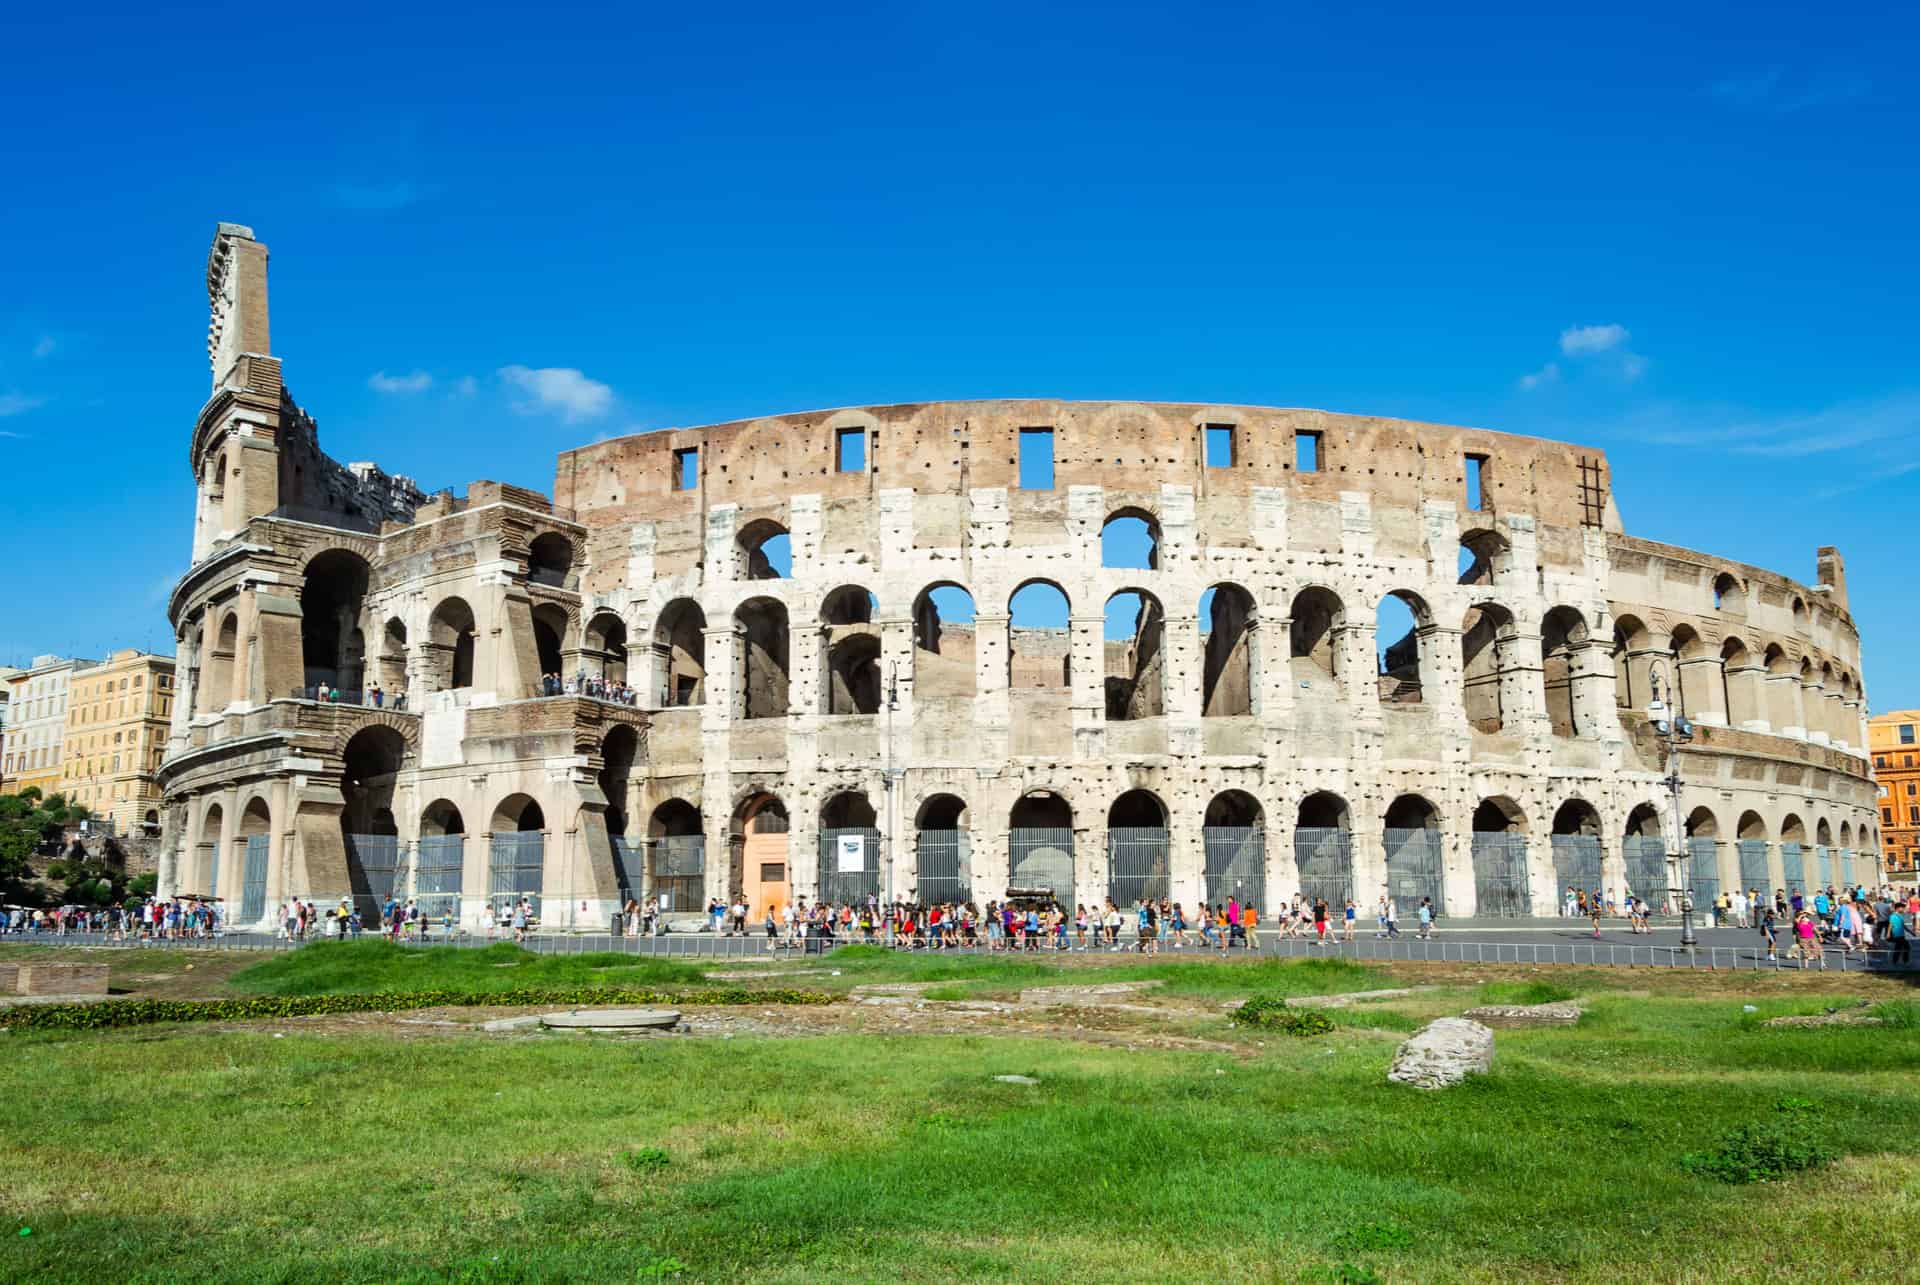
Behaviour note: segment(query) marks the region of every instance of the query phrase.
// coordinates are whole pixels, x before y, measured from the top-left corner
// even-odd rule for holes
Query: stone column
[[[1727,712],[1729,725],[1746,730],[1764,732],[1771,730],[1766,685],[1767,678],[1763,665],[1753,662],[1726,669],[1725,676],[1729,707]]]
[[[1824,692],[1816,675],[1800,685],[1802,720],[1805,739],[1817,744],[1828,744],[1829,736]]]
[[[1726,726],[1728,722],[1724,701],[1723,674],[1721,658],[1710,655],[1683,658],[1676,662],[1681,697],[1680,704],[1686,715],[1693,722],[1705,725]]]
[[[1614,674],[1610,658],[1601,642],[1591,639],[1574,646],[1570,660],[1570,676],[1575,727],[1579,735],[1586,737],[1604,737],[1610,727],[1617,727],[1617,709]]]
[[[1104,614],[1076,614],[1069,615],[1070,699],[1073,724],[1074,757],[1083,760],[1100,758],[1104,751],[1105,687]]]

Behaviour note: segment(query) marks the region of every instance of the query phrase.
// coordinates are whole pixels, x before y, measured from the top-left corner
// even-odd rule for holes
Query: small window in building
[[[1205,431],[1206,466],[1210,468],[1229,469],[1235,464],[1234,437],[1234,427],[1230,425],[1208,424]]]
[[[1018,477],[1019,488],[1030,490],[1051,490],[1054,486],[1054,431],[1050,428],[1023,428],[1019,430]]]
[[[1467,509],[1477,511],[1485,508],[1485,486],[1488,457],[1484,455],[1468,454],[1466,458],[1465,491]]]
[[[784,863],[773,862],[775,863],[762,863],[760,867],[760,882],[764,884],[769,883],[784,883],[786,878],[786,872]]]
[[[699,478],[699,451],[697,447],[676,449],[673,453],[673,489],[683,491],[697,489]]]
[[[1882,815],[1883,823],[1889,825],[1893,824],[1893,813],[1891,808],[1882,808]]]
[[[836,471],[846,473],[858,473],[866,471],[866,430],[859,428],[844,428],[836,432]]]
[[[1321,470],[1323,457],[1322,448],[1322,433],[1297,431],[1294,438],[1295,446],[1295,469],[1300,472],[1313,472]]]
[[[1906,783],[1905,793],[1909,797],[1915,797],[1917,792],[1915,782],[1910,781]]]
[[[1909,806],[1909,823],[1915,825],[1920,825],[1920,806]]]
[[[1898,726],[1899,742],[1904,745],[1910,745],[1915,743],[1915,726],[1911,724],[1902,724]]]

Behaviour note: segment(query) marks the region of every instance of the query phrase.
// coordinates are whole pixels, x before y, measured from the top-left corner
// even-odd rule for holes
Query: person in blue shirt
[[[1891,962],[1904,964],[1910,962],[1910,929],[1905,912],[1896,904],[1887,920],[1887,935],[1891,945]]]

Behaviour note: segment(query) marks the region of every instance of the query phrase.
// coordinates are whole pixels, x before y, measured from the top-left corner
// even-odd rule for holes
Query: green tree
[[[18,883],[32,877],[32,858],[59,842],[64,826],[91,818],[91,811],[83,805],[69,803],[62,793],[44,797],[38,787],[29,787],[16,794],[0,795],[0,883]]]

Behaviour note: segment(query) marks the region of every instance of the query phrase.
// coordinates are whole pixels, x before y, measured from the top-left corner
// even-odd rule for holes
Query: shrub
[[[1901,1029],[1911,1029],[1920,1028],[1920,1003],[1912,1000],[1897,1000],[1880,1003],[1869,1010],[1869,1015],[1878,1019],[1886,1027]]]
[[[789,989],[754,990],[739,988],[692,992],[580,987],[557,989],[521,989],[477,993],[428,990],[399,993],[279,996],[189,1001],[147,999],[18,1007],[0,1017],[0,1023],[15,1029],[99,1029],[169,1022],[271,1019],[362,1012],[399,1011],[433,1007],[631,1005],[698,1005],[735,1006],[757,1004],[811,1005],[833,1003],[838,997],[828,993]]]
[[[1510,1005],[1534,1005],[1564,1002],[1575,998],[1574,992],[1556,984],[1545,981],[1497,982],[1484,984],[1479,991],[1483,1003]]]
[[[1373,1250],[1406,1248],[1412,1244],[1412,1234],[1405,1228],[1397,1224],[1387,1223],[1365,1223],[1344,1229],[1335,1235],[1335,1242],[1340,1248],[1350,1250]]]
[[[627,1153],[622,1157],[628,1167],[638,1173],[650,1173],[667,1167],[672,1162],[668,1152],[658,1147],[645,1147]]]
[[[1823,1140],[1818,1119],[1819,1105],[1807,1099],[1788,1097],[1777,1103],[1774,1118],[1737,1126],[1724,1134],[1716,1147],[1707,1151],[1687,1153],[1680,1158],[1681,1167],[1694,1175],[1733,1184],[1774,1181],[1789,1174],[1825,1166],[1835,1158],[1835,1153]]]
[[[1334,1023],[1326,1014],[1316,1009],[1290,1009],[1283,998],[1272,996],[1258,996],[1245,1002],[1229,1015],[1238,1024],[1276,1031],[1298,1037],[1307,1037],[1326,1033],[1334,1030]]]

